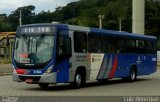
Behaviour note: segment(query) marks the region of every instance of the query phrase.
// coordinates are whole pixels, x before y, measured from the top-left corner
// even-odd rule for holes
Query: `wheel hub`
[[[135,72],[133,70],[131,74],[131,79],[134,80],[135,78]]]
[[[77,74],[76,78],[76,82],[78,86],[81,84],[81,75]]]

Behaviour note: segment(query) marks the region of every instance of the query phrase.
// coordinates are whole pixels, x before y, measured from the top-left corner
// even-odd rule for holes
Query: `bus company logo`
[[[0,101],[5,102],[18,102],[18,97],[11,96],[13,97],[9,96],[2,96],[2,100]]]
[[[141,59],[139,55],[138,57],[138,61],[142,60]]]
[[[142,62],[141,59],[141,57],[139,55],[136,62],[139,64]]]
[[[94,62],[98,62],[102,60],[102,56],[100,55],[92,55],[92,59],[91,57],[92,60],[90,61]]]
[[[38,70],[40,71],[33,71],[34,74],[42,74],[42,71]]]

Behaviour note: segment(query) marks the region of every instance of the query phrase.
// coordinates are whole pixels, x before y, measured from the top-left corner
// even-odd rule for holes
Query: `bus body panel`
[[[155,61],[156,56],[151,55],[147,55],[129,54],[109,54],[103,55],[103,57],[100,56],[103,54],[95,54],[100,57],[91,57],[91,63],[92,65],[91,70],[95,71],[95,67],[97,67],[96,71],[97,70],[99,70],[98,75],[96,72],[95,75],[97,74],[97,79],[105,79],[127,77],[129,76],[130,70],[132,66],[133,65],[137,67],[137,75],[146,75],[154,73],[156,70],[156,59]],[[99,60],[100,64],[99,63],[98,65],[96,61]],[[97,65],[95,66],[95,64],[93,63],[96,63]]]
[[[77,26],[69,25],[68,29],[69,31],[69,37],[71,38],[72,52],[72,57],[71,55],[70,60],[69,64],[70,62],[69,77],[69,82],[73,82],[74,80],[75,75],[77,68],[82,67],[84,67],[86,70],[86,80],[89,80],[90,72],[91,69],[88,67],[88,53],[81,53],[75,52],[74,47],[74,32],[86,32],[86,33],[90,32],[90,28],[89,27],[85,27]]]
[[[39,80],[34,82],[37,83],[62,83],[73,82],[77,68],[84,67],[86,70],[86,80],[90,80],[97,79],[97,80],[102,79],[106,79],[119,78],[128,77],[132,66],[136,66],[137,70],[137,75],[146,75],[154,73],[157,69],[156,70],[157,65],[157,61],[156,54],[143,54],[123,53],[91,53],[87,51],[86,53],[81,53],[75,52],[74,47],[74,32],[85,32],[88,37],[89,32],[90,33],[96,33],[102,35],[109,36],[107,35],[116,37],[117,36],[124,37],[126,36],[130,38],[134,37],[137,38],[148,40],[156,40],[156,38],[154,37],[147,36],[143,37],[142,35],[131,35],[126,32],[119,32],[107,30],[101,30],[93,28],[76,26],[70,25],[63,25],[59,24],[61,25],[51,25],[56,27],[57,31],[55,35],[55,42],[56,46],[54,46],[53,53],[53,57],[51,61],[49,62],[47,66],[42,69],[26,69],[27,73],[23,74],[21,74],[13,73],[13,80],[16,81],[25,81],[25,79],[29,78],[34,79],[39,78]],[[56,54],[58,44],[57,43],[58,35],[60,33],[61,33],[63,38],[64,37],[70,37],[71,39],[72,56],[68,58],[66,58],[58,62],[57,59],[57,54]],[[17,67],[14,61],[14,52],[13,54],[13,61],[12,59],[13,70],[16,71]],[[51,73],[46,73],[46,71],[50,68],[52,69]],[[107,44],[106,47],[108,47]]]
[[[69,59],[67,59],[61,62],[56,66],[57,68],[57,75],[56,82],[58,83],[62,83],[69,82]]]
[[[57,70],[55,70],[57,73],[56,79],[56,83],[64,83],[69,82],[69,73],[70,63],[69,65],[70,61],[69,63],[69,58],[65,58],[60,60],[60,62],[59,60],[58,62],[56,57],[56,61],[55,68]],[[57,30],[57,39],[55,40],[60,39],[58,37],[69,37],[69,27],[65,25],[59,26],[60,25],[56,25],[58,32]],[[58,42],[57,41],[56,46],[57,44],[56,49],[58,49]]]

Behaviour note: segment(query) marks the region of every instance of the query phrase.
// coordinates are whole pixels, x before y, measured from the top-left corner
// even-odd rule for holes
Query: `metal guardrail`
[[[15,32],[0,32],[0,40],[9,36],[10,35],[15,35]]]
[[[1,64],[6,64],[11,63],[11,59],[0,58],[0,64],[3,63]]]
[[[11,58],[13,46],[15,34],[17,33],[13,32],[0,32],[0,63],[11,63]],[[2,57],[3,56],[5,57]]]

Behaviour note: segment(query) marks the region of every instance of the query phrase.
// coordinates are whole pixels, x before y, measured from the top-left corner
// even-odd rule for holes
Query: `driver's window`
[[[59,50],[58,48],[59,53],[58,51],[59,56],[63,54],[63,37],[61,35],[59,38],[59,48],[58,46]]]

